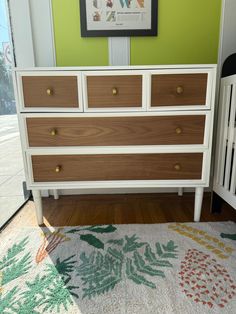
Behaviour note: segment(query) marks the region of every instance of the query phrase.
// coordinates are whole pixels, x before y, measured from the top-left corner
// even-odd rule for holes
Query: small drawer
[[[202,176],[202,165],[203,153],[181,153],[169,154],[171,153],[157,154],[118,154],[70,155],[36,155],[32,156],[32,162],[34,182],[46,182],[69,181],[91,181],[124,180],[193,180],[195,179],[200,180]]]
[[[75,108],[79,106],[78,96],[77,77],[75,76],[22,76],[23,95],[24,103],[24,107],[28,108],[29,107],[69,108]]]
[[[60,118],[56,117],[30,118],[26,118],[28,137],[30,147],[71,146],[95,146],[138,145],[170,145],[193,144],[204,144],[205,119],[205,115],[182,115],[176,116],[121,117],[86,117]]]
[[[152,75],[151,92],[151,107],[166,106],[194,106],[198,105],[202,106],[206,105],[206,101],[207,83],[208,74],[204,73],[198,73],[194,74],[162,74]]]
[[[107,75],[105,76],[87,76],[87,105],[88,109],[121,108],[142,108],[142,75],[119,75],[115,76]]]

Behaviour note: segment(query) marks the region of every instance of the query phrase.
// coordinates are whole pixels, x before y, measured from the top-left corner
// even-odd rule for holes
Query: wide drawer
[[[142,107],[142,75],[122,75],[112,76],[108,75],[104,76],[87,76],[87,105],[88,109],[97,108],[112,108],[127,107],[125,108],[134,107]]]
[[[22,76],[23,95],[24,103],[24,107],[50,107],[54,108],[59,107],[71,108],[79,106],[78,101],[78,95],[77,76]]]
[[[204,140],[205,120],[205,115],[183,115],[179,116],[125,117],[98,117],[56,118],[58,117],[51,118],[47,117],[43,118],[26,118],[28,137],[30,147],[67,146],[98,146],[133,145],[164,145],[187,144],[203,144]]]
[[[151,94],[151,107],[162,106],[175,106],[198,105],[205,105],[206,103],[207,80],[208,76],[206,73],[197,73],[195,74],[164,74],[152,75]]]
[[[116,180],[166,180],[201,179],[202,173],[202,164],[203,154],[199,153],[155,154],[112,154],[108,155],[104,154],[88,155],[36,155],[32,156],[32,162],[34,182],[76,181],[93,181]]]

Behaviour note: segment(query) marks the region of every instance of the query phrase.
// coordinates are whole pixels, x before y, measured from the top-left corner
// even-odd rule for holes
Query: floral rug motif
[[[11,314],[65,313],[92,314],[122,314],[126,313],[139,314],[154,314],[165,313],[172,314],[213,313],[230,314],[236,313],[236,224],[228,221],[218,223],[199,223],[140,225],[107,225],[49,228],[25,228],[0,235],[1,244],[0,249],[0,313]]]

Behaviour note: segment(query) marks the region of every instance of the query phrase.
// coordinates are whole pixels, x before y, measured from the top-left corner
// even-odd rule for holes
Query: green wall
[[[108,46],[106,38],[80,38],[80,21],[79,0],[52,0],[53,10],[54,28],[55,36],[56,58],[58,66],[63,66],[106,65],[108,64]]]
[[[221,0],[159,0],[158,25],[158,37],[135,37],[131,38],[131,64],[165,64],[208,63],[217,63],[217,57],[220,19],[221,5]],[[79,8],[79,0],[53,0],[53,10],[57,66],[97,65],[108,65],[108,42],[106,38],[80,38],[80,31]]]

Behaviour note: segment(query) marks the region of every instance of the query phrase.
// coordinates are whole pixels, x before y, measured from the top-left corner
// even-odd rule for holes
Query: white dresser
[[[28,189],[32,189],[35,202],[38,223],[43,224],[43,214],[40,190],[49,189],[97,189],[126,188],[191,187],[195,188],[195,205],[194,220],[199,222],[204,187],[209,186],[216,73],[216,65],[182,65],[176,66],[109,67],[85,68],[49,68],[15,69],[14,74],[15,87],[27,185]]]

